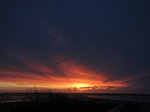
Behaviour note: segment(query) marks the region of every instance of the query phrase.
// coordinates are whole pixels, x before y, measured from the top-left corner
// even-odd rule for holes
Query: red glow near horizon
[[[48,67],[43,64],[37,62],[35,63],[29,63],[29,62],[25,60],[24,63],[33,69],[38,71],[43,74],[41,75],[35,73],[31,73],[26,71],[14,71],[0,70],[1,75],[2,74],[6,74],[7,75],[0,76],[0,91],[13,90],[19,90],[36,86],[40,88],[50,88],[60,89],[75,88],[75,86],[77,90],[90,90],[95,88],[93,87],[98,87],[95,89],[103,89],[106,87],[106,89],[110,89],[108,88],[109,86],[116,87],[126,87],[130,85],[124,83],[122,80],[118,80],[110,82],[103,82],[109,78],[104,75],[106,74],[97,73],[91,69],[84,66],[74,61],[63,61],[57,62],[57,67],[65,76],[62,75],[55,71],[51,68]]]

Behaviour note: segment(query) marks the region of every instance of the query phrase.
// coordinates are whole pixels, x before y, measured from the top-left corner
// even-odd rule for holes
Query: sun
[[[74,87],[79,88],[85,87],[89,87],[91,85],[85,84],[74,84]]]

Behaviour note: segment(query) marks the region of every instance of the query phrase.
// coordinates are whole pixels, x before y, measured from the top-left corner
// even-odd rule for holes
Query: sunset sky
[[[94,92],[137,93],[150,93],[150,23],[149,4],[144,1],[136,0],[137,1],[127,0],[49,0],[4,0],[0,2],[1,17],[0,32],[0,92],[18,92],[27,90],[27,89],[36,87],[40,89],[48,89],[63,92]]]

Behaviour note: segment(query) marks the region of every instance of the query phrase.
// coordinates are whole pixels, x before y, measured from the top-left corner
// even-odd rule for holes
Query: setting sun
[[[85,87],[89,87],[91,85],[85,84],[75,84],[74,87],[79,88]]]

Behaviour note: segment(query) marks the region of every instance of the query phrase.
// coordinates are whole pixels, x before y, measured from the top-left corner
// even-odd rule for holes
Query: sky
[[[29,88],[37,87],[41,89],[48,88],[62,92],[94,92],[137,93],[146,93],[150,94],[150,43],[150,18],[148,1],[134,0],[4,0],[0,2],[0,15],[1,13],[0,23],[0,92],[6,92],[23,91]]]

